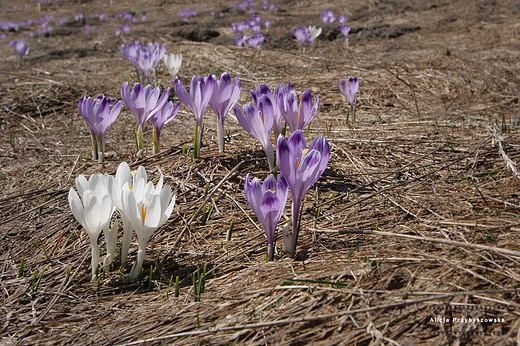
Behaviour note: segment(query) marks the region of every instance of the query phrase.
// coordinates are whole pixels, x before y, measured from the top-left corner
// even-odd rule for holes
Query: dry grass
[[[265,239],[243,194],[243,179],[247,173],[265,179],[268,165],[258,143],[242,130],[231,113],[225,125],[229,134],[225,155],[217,152],[215,123],[208,109],[201,159],[192,160],[182,152],[191,147],[194,122],[185,110],[162,131],[162,152],[136,159],[132,145],[134,120],[126,109],[108,133],[107,165],[103,170],[89,159],[89,133],[75,106],[81,94],[118,97],[121,83],[134,77],[131,67],[117,52],[122,41],[112,36],[109,24],[102,24],[102,36],[82,36],[80,27],[70,26],[71,34],[31,40],[32,62],[20,69],[9,46],[1,45],[0,123],[2,132],[0,147],[0,280],[1,292],[0,327],[2,344],[170,344],[319,345],[354,344],[370,345],[513,344],[519,337],[520,220],[519,181],[516,165],[520,157],[519,118],[518,5],[479,2],[412,1],[348,3],[353,28],[365,28],[351,37],[349,50],[339,40],[319,40],[315,51],[301,57],[294,43],[283,36],[292,26],[318,23],[319,8],[308,2],[276,2],[280,12],[266,14],[273,26],[267,45],[287,45],[258,51],[226,45],[191,42],[177,36],[174,15],[183,6],[169,2],[147,3],[148,24],[134,24],[131,40],[166,42],[169,50],[185,55],[180,77],[185,82],[193,75],[229,73],[242,79],[241,105],[250,101],[248,91],[261,82],[270,86],[290,80],[297,92],[307,88],[320,97],[320,109],[308,136],[325,135],[332,149],[329,166],[312,191],[306,195],[297,259],[291,261],[278,247],[275,262],[265,263]],[[147,253],[142,280],[134,284],[126,281],[130,266],[115,271],[103,270],[99,284],[90,282],[90,249],[88,237],[70,213],[66,195],[76,176],[104,172],[113,173],[121,161],[144,166],[154,180],[162,173],[178,198],[172,217],[155,234]],[[335,88],[334,80],[354,75],[361,79],[355,128],[346,118],[347,104]],[[77,11],[118,13],[138,4],[113,4],[107,9],[97,2],[67,6],[59,1],[41,11],[70,17]],[[248,18],[231,10],[225,17],[212,20],[206,8],[198,18],[228,35],[228,23]],[[422,29],[392,39],[377,36],[380,24],[418,26]],[[195,303],[191,277],[206,268],[205,291]],[[485,316],[502,320],[488,323],[438,322],[435,318],[476,318]],[[200,223],[206,183],[214,209],[207,223]],[[171,277],[180,277],[180,295],[175,298]],[[232,240],[224,241],[231,221],[236,219]],[[163,69],[159,81],[165,88],[172,81]],[[159,267],[155,280],[150,281],[150,266]],[[330,4],[337,14],[345,3],[337,1]],[[481,333],[449,335],[448,331],[472,331]],[[136,257],[137,245],[131,245],[130,262]],[[282,221],[291,218],[288,206]],[[18,274],[23,257],[23,276]],[[55,58],[58,49],[65,58]]]

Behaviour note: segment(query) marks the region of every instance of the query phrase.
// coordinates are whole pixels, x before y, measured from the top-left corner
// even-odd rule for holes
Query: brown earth
[[[55,1],[37,6],[35,1],[22,10],[4,11],[14,3],[1,0],[0,20],[17,22],[49,14],[71,20],[62,26],[52,21],[53,31],[46,37],[27,38],[27,28],[7,33],[0,47],[0,128],[0,189],[1,343],[22,345],[105,344],[241,344],[320,345],[351,344],[369,345],[514,344],[520,334],[520,299],[516,290],[520,276],[519,182],[515,164],[520,158],[519,130],[520,8],[518,1],[470,0],[275,1],[277,13],[256,9],[272,25],[262,50],[234,47],[229,23],[248,19],[250,14],[232,9],[232,1],[217,2],[137,1]],[[308,136],[325,135],[332,149],[328,169],[306,197],[297,257],[292,261],[278,247],[275,262],[265,263],[265,238],[243,194],[245,173],[265,179],[268,165],[258,143],[240,127],[231,112],[226,121],[227,153],[217,153],[215,117],[208,107],[201,158],[192,161],[182,150],[191,148],[195,121],[186,108],[162,131],[162,152],[136,157],[133,142],[134,118],[126,107],[108,133],[105,169],[90,160],[90,134],[76,107],[81,95],[119,98],[122,82],[136,82],[132,66],[121,56],[119,45],[134,40],[167,43],[168,52],[183,53],[183,65],[178,75],[185,86],[193,75],[229,73],[243,82],[239,105],[252,101],[248,91],[263,82],[271,87],[289,80],[298,94],[307,88],[320,97],[320,106]],[[156,232],[147,252],[142,279],[137,283],[126,282],[131,263],[119,271],[103,270],[98,284],[90,282],[90,244],[86,233],[71,214],[66,195],[78,174],[113,173],[122,160],[136,168],[142,164],[154,180],[162,172],[178,198],[170,220]],[[347,121],[347,104],[333,82],[351,76],[360,77],[356,124]],[[306,24],[324,27],[314,49],[301,56],[290,29]],[[323,25],[318,14],[326,8],[348,16],[352,30],[347,48],[335,24]],[[8,40],[24,36],[31,51],[28,63],[21,68]],[[137,20],[127,37],[116,38],[113,31],[122,21],[112,15],[123,12],[135,13]],[[212,193],[213,212],[205,225],[200,221],[206,183]],[[196,303],[191,280],[206,266],[205,290]],[[82,34],[83,24],[72,20],[77,11],[85,14],[86,22],[101,29],[99,33]],[[199,14],[185,22],[174,15],[188,4]],[[173,85],[163,65],[158,71],[161,88]],[[170,278],[180,277],[180,294],[176,299]],[[236,218],[232,240],[225,242],[226,231]],[[93,13],[108,13],[107,22],[92,18]],[[128,256],[133,262],[138,246],[134,243]],[[159,267],[154,280],[150,280],[150,266]],[[468,322],[459,318],[490,318],[486,321]],[[289,205],[282,221],[291,218]],[[103,259],[104,237],[99,238]],[[151,139],[149,126],[144,138]]]

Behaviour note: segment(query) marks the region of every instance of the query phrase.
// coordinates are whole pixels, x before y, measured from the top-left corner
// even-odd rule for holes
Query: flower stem
[[[130,245],[131,238],[132,232],[132,227],[127,217],[122,214],[121,213],[121,217],[123,222],[123,230],[124,230],[122,242],[121,259],[121,266],[124,266],[126,263],[128,253]]]
[[[225,144],[224,141],[224,137],[223,120],[217,119],[217,135],[219,152],[223,153]]]

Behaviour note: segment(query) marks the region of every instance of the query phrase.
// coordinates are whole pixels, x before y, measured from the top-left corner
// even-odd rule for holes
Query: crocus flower
[[[346,21],[347,23],[347,16],[343,15],[337,15],[337,20],[340,25],[345,23]]]
[[[242,46],[243,42],[243,37],[241,36],[236,36],[233,40],[234,44],[239,47]]]
[[[355,123],[355,99],[359,86],[359,81],[357,77],[350,77],[348,80],[344,79],[340,79],[340,85],[335,81],[337,87],[340,93],[344,95],[350,104],[351,108],[353,123]]]
[[[278,224],[286,204],[288,195],[288,186],[286,180],[282,174],[279,175],[278,182],[272,174],[267,177],[262,185],[258,178],[254,178],[251,184],[247,173],[244,183],[244,191],[249,204],[260,222],[264,228],[267,240],[268,252],[268,261],[272,261],[274,253],[274,244],[277,224]]]
[[[274,108],[270,98],[266,95],[262,95],[258,101],[258,109],[253,103],[249,103],[243,106],[243,113],[241,112],[239,107],[235,104],[234,109],[235,115],[241,126],[256,139],[259,141],[267,157],[270,171],[272,171],[274,167],[274,151],[271,144],[270,135],[274,120]]]
[[[287,89],[284,84],[277,84],[273,92],[269,88],[266,84],[259,84],[261,85],[255,89],[257,90],[249,90],[254,103],[258,108],[258,100],[262,95],[266,95],[270,98],[273,105],[274,117],[273,126],[275,133],[276,139],[282,132],[282,126],[283,118],[281,114],[280,107],[280,102],[285,103],[287,95]],[[292,88],[290,83],[288,80],[289,92]]]
[[[172,102],[170,101],[163,106],[160,110],[150,117],[150,121],[154,127],[153,136],[154,150],[154,154],[158,153],[160,134],[161,130],[164,125],[172,120],[177,114],[180,108],[180,100],[174,107]]]
[[[270,22],[269,20],[265,20],[263,23],[264,26],[268,31],[270,27]]]
[[[150,119],[157,111],[159,111],[166,102],[169,96],[170,88],[167,88],[165,92],[159,97],[160,91],[158,87],[154,88],[150,85],[147,85],[144,89],[140,83],[136,83],[131,91],[130,90],[128,82],[125,82],[122,86],[121,93],[123,101],[125,104],[131,111],[136,119],[137,124],[136,145],[138,156],[141,152],[142,148],[142,129],[146,121]]]
[[[307,149],[304,134],[299,130],[292,133],[288,141],[283,136],[279,136],[277,142],[277,152],[280,171],[284,176],[291,192],[292,200],[292,234],[290,238],[284,237],[284,240],[289,239],[285,245],[288,252],[292,257],[295,255],[299,226],[298,222],[301,204],[304,195],[310,189],[323,173],[329,161],[330,152],[328,143],[322,135],[315,138]]]
[[[209,104],[217,116],[217,135],[219,151],[224,153],[224,124],[225,118],[230,109],[234,106],[240,95],[241,89],[241,83],[238,77],[236,77],[233,85],[231,78],[227,72],[225,72],[221,75],[220,80],[214,80],[213,85],[213,89]]]
[[[130,41],[126,47],[123,43],[120,49],[123,56],[127,60],[134,66],[137,75],[139,80],[141,78],[140,76],[138,59],[137,55],[138,55],[137,51],[141,51],[141,44],[138,40],[135,44],[131,42]]]
[[[76,191],[71,186],[68,196],[69,205],[73,215],[76,219],[83,227],[88,234],[91,243],[92,251],[92,257],[91,261],[92,269],[92,281],[96,280],[96,273],[99,262],[99,247],[97,242],[101,231],[108,225],[114,210],[110,197],[100,175],[92,175],[87,182],[84,176],[80,175],[76,180],[76,184],[78,191],[81,195],[81,199]]]
[[[172,78],[174,81],[181,66],[182,62],[182,54],[175,54],[172,53],[164,55],[163,61]]]
[[[134,186],[130,189],[127,183],[123,186],[122,197],[122,203],[123,211],[136,231],[138,239],[138,257],[131,270],[130,275],[130,280],[136,280],[140,274],[148,241],[153,232],[165,223],[170,216],[173,210],[175,202],[175,194],[170,202],[171,191],[171,187],[167,185],[163,187],[163,178],[161,173],[161,177],[155,188],[151,181],[144,185],[143,179],[138,180]]]
[[[174,82],[174,89],[181,102],[185,104],[190,109],[194,115],[196,120],[194,150],[194,156],[199,158],[200,148],[202,141],[202,132],[203,114],[210,100],[213,90],[214,81],[211,75],[204,78],[202,77],[193,76],[191,80],[189,93],[176,76]]]
[[[29,48],[25,46],[25,39],[18,39],[16,40],[12,40],[7,43],[15,50],[15,52],[19,55],[20,59],[19,62],[21,67],[23,61],[23,57],[29,53]]]
[[[297,96],[294,90],[289,92],[285,103],[280,102],[279,105],[280,111],[282,116],[293,133],[298,130],[303,130],[310,122],[316,114],[319,103],[319,97],[317,95],[313,106],[312,103],[312,96],[310,91],[306,88],[301,97],[300,104],[298,107]]]
[[[293,34],[300,43],[301,46],[300,53],[304,52],[305,45],[311,41],[312,40],[307,27],[297,27],[292,29]]]
[[[348,35],[351,29],[351,25],[340,25],[340,30],[343,35],[345,39],[345,43],[346,43],[348,49]]]
[[[322,28],[320,27],[316,28],[315,26],[308,26],[308,30],[311,38],[311,44],[314,44],[314,40],[321,34],[322,30]]]
[[[166,44],[161,45],[158,43],[151,44],[153,43],[148,42],[147,47],[148,49],[151,53],[151,65],[153,70],[154,76],[154,82],[156,86],[158,84],[157,73],[157,68],[159,64],[163,59],[165,55],[166,51]]]
[[[89,97],[82,96],[78,103],[78,109],[80,114],[85,120],[91,132],[92,146],[92,155],[94,160],[98,160],[99,164],[104,162],[104,150],[106,142],[105,135],[108,129],[116,120],[120,112],[123,102],[115,100],[111,110],[110,111],[111,99],[107,98],[102,95],[100,95],[93,100]]]
[[[84,28],[83,29],[83,33],[85,34],[89,34],[91,29],[91,26],[89,24],[85,24]]]
[[[335,19],[334,15],[332,10],[328,9],[321,11],[320,17],[324,23],[329,24],[333,23]]]
[[[125,23],[121,23],[120,26],[120,31],[122,35],[126,35],[128,34],[130,30],[130,26],[129,25]]]
[[[120,214],[123,224],[123,237],[121,249],[121,266],[124,266],[126,262],[131,240],[132,230],[132,226],[122,207],[122,196],[123,186],[130,188],[135,185],[138,180],[143,179],[146,183],[146,171],[141,165],[138,170],[132,174],[128,165],[126,162],[122,162],[118,167],[115,176],[107,175],[107,189],[113,204]]]

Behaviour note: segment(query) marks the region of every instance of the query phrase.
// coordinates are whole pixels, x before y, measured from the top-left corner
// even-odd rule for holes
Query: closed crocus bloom
[[[182,54],[176,54],[170,53],[172,54],[166,54],[163,59],[166,67],[173,79],[174,81],[182,64]]]
[[[150,121],[154,127],[153,136],[154,150],[154,154],[157,154],[158,152],[160,137],[160,133],[164,125],[171,121],[177,114],[180,108],[180,100],[174,107],[172,102],[170,101],[163,106],[160,110],[150,117]]]
[[[224,124],[225,118],[230,109],[234,106],[240,95],[241,89],[241,84],[239,78],[236,77],[233,85],[231,78],[227,72],[225,72],[221,75],[220,80],[214,80],[213,87],[213,91],[210,99],[209,104],[217,116],[217,135],[219,151],[224,153]]]
[[[191,80],[189,93],[176,76],[174,82],[174,89],[181,102],[187,106],[191,110],[195,117],[196,121],[194,151],[195,158],[199,156],[202,137],[203,114],[208,104],[213,92],[214,78],[210,74],[206,78],[193,76]]]
[[[123,211],[130,221],[138,236],[138,258],[131,270],[130,275],[130,280],[136,280],[140,274],[148,241],[153,232],[165,223],[172,213],[175,202],[175,195],[170,202],[171,189],[169,185],[162,187],[162,175],[158,186],[154,187],[151,181],[143,187],[141,179],[137,183],[137,189],[130,189],[127,184],[123,187],[122,198]]]
[[[244,191],[249,204],[260,222],[264,228],[267,240],[268,250],[268,260],[272,262],[274,251],[273,252],[276,232],[276,228],[285,207],[288,195],[288,185],[283,175],[279,175],[278,182],[272,174],[267,177],[262,185],[258,178],[254,178],[251,184],[249,178],[249,174],[247,174],[244,183]]]
[[[299,130],[303,130],[310,122],[316,114],[319,103],[319,98],[317,95],[313,106],[311,93],[307,88],[301,96],[300,105],[298,106],[297,96],[294,90],[290,91],[287,96],[285,104],[279,105],[282,116],[290,128],[292,132]]]
[[[102,164],[104,160],[104,150],[106,142],[105,135],[109,127],[115,122],[120,112],[123,102],[115,100],[112,108],[110,111],[111,99],[107,98],[102,95],[100,95],[93,100],[89,97],[82,96],[78,103],[78,109],[80,114],[85,120],[91,132],[92,141],[93,159],[97,159]]]
[[[329,146],[324,137],[320,136],[314,139],[310,146],[307,149],[304,134],[299,130],[292,133],[288,141],[283,136],[279,136],[277,142],[277,152],[280,171],[284,176],[291,192],[292,200],[292,225],[291,246],[286,245],[288,253],[292,256],[295,255],[298,233],[298,223],[301,204],[304,195],[310,189],[323,173],[328,163],[330,154]]]
[[[258,109],[253,103],[249,103],[243,106],[243,114],[238,105],[234,106],[235,115],[241,126],[250,134],[259,141],[267,157],[270,171],[272,171],[274,167],[274,151],[271,144],[270,135],[274,120],[274,110],[272,102],[267,95],[262,95],[258,101]]]
[[[316,28],[318,27],[312,26],[308,26],[308,30],[311,38],[311,41],[313,41],[321,34],[322,30],[322,28],[320,27]]]
[[[359,88],[359,81],[357,77],[350,77],[348,80],[344,79],[340,79],[340,85],[335,81],[337,88],[340,92],[340,93],[344,95],[350,104],[353,117],[353,123],[355,123],[355,100],[356,94]]]
[[[159,97],[160,91],[158,87],[154,88],[150,85],[147,85],[144,89],[140,83],[135,84],[131,91],[127,81],[122,86],[121,93],[123,101],[125,104],[131,111],[136,119],[137,125],[138,127],[136,137],[136,145],[138,154],[142,148],[142,129],[146,121],[150,119],[156,112],[160,110],[167,101],[170,92],[170,88],[167,88],[165,92]]]
[[[29,48],[25,46],[25,39],[19,39],[15,40],[12,40],[8,43],[15,51],[19,56],[20,60],[20,65],[22,64],[23,58],[23,57],[29,53]]]
[[[123,44],[120,48],[122,54],[124,58],[130,62],[134,67],[136,71],[139,80],[140,76],[139,71],[139,66],[137,57],[138,51],[141,51],[141,45],[139,41],[138,40],[135,44],[131,42],[126,46]]]
[[[280,84],[276,85],[274,91],[271,91],[268,86],[264,84],[259,84],[261,85],[254,90],[249,90],[254,103],[258,106],[258,99],[263,95],[267,95],[270,99],[273,105],[274,118],[273,125],[274,130],[276,138],[282,133],[283,119],[280,109],[280,105],[285,103],[287,95],[288,89],[284,84]],[[290,82],[288,81],[289,92],[292,88]]]
[[[77,187],[82,199],[71,186],[68,196],[69,205],[73,214],[76,219],[83,227],[88,234],[91,243],[92,251],[92,257],[91,261],[92,267],[92,281],[96,279],[96,273],[99,262],[99,247],[97,242],[100,233],[108,224],[114,210],[111,199],[107,192],[103,182],[101,176],[97,175],[92,175],[88,182],[83,176],[79,176],[76,182]]]

